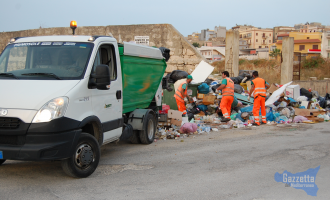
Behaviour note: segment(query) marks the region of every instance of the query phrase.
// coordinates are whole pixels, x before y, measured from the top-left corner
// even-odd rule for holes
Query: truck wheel
[[[151,144],[154,140],[154,138],[156,130],[156,121],[153,115],[152,114],[148,114],[147,119],[146,117],[147,123],[146,122],[144,126],[146,126],[142,128],[144,129],[140,131],[140,139],[142,144]]]
[[[133,144],[140,144],[141,142],[139,136],[139,131],[135,130],[133,130],[133,134],[132,135],[129,139],[129,141]]]
[[[83,178],[87,177],[93,173],[97,167],[99,162],[100,156],[100,149],[99,144],[95,138],[91,135],[87,133],[81,133],[81,135],[78,141],[78,143],[74,150],[72,157],[68,158],[69,159],[62,160],[62,168],[67,175],[78,178]]]
[[[6,160],[7,159],[0,159],[0,165],[2,165]]]

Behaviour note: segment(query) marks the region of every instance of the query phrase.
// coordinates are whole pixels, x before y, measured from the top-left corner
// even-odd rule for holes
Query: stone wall
[[[167,73],[177,69],[191,72],[198,65],[201,60],[204,60],[203,56],[170,24],[147,24],[145,25],[128,25],[106,26],[94,26],[78,27],[76,30],[76,35],[103,35],[112,36],[117,39],[118,42],[128,41],[134,41],[134,36],[149,36],[149,46],[164,47],[171,49],[171,57],[167,64],[168,64],[166,71]],[[11,38],[18,37],[53,35],[71,35],[73,31],[69,28],[60,27],[58,28],[47,28],[27,30],[11,32],[4,32],[0,33],[0,51],[2,51],[9,42]]]
[[[321,81],[292,81],[294,82],[290,85],[300,85],[300,88],[304,88],[308,90],[310,87],[313,90],[317,91],[319,94],[320,95],[323,97],[325,96],[325,94],[329,92],[328,88],[330,87],[330,81],[328,80],[323,80]]]

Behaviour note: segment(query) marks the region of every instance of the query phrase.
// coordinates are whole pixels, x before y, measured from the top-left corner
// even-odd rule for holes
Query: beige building
[[[269,47],[273,42],[273,29],[265,29],[257,28],[253,27],[255,28],[246,28],[245,30],[239,29],[240,39],[242,39],[246,40],[248,45],[249,45],[249,48],[257,48],[255,49],[262,48],[269,48]]]
[[[277,37],[281,35],[288,34],[291,32],[295,31],[297,30],[293,27],[287,26],[276,26],[278,27],[274,27],[273,30],[273,42],[276,42],[277,41]]]

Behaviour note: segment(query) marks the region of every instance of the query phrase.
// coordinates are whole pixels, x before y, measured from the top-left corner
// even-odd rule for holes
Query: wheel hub
[[[87,166],[94,161],[94,154],[92,149],[88,144],[84,144],[80,146],[79,146],[76,152],[76,160],[75,158],[76,165],[80,166],[78,167],[83,167]]]

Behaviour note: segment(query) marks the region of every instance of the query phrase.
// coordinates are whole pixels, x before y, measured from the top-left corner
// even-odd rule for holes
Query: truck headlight
[[[66,110],[68,105],[69,100],[68,97],[58,97],[46,103],[38,112],[34,118],[32,122],[33,123],[49,122],[50,121],[57,118],[64,116]]]

